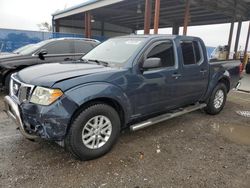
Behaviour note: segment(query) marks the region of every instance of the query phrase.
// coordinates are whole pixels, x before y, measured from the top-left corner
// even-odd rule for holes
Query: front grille
[[[18,97],[18,95],[21,85],[21,83],[20,83],[15,80],[14,79],[11,87],[13,92],[14,97],[15,96]]]
[[[26,101],[29,100],[30,93],[31,89],[30,87],[24,87],[26,86],[22,87],[22,85],[19,91],[19,97],[18,95],[19,100],[21,103]]]
[[[11,88],[10,93],[12,97],[14,97],[17,102],[21,104],[22,103],[29,100],[31,93],[33,89],[33,86],[23,83],[13,77],[11,79]]]

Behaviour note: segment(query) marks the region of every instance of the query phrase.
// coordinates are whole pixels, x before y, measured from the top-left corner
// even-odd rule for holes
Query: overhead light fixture
[[[137,7],[137,12],[136,10],[137,14],[141,14],[142,12],[141,8],[141,4],[138,4]]]

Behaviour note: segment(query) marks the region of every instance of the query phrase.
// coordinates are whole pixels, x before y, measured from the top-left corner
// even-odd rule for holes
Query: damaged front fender
[[[37,135],[42,138],[49,140],[61,141],[66,137],[67,131],[69,125],[73,114],[79,106],[74,102],[64,95],[62,98],[58,100],[54,103],[48,106],[44,106],[30,103],[22,103],[20,106],[21,115],[26,129],[32,133]]]

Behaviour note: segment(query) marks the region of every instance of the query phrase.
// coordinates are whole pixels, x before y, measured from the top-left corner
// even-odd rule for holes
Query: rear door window
[[[68,40],[69,41],[55,41],[50,44],[49,44],[44,48],[48,51],[48,55],[57,54],[66,54],[73,53],[73,50],[72,41]]]
[[[202,61],[201,49],[199,43],[196,41],[181,41],[180,46],[181,44],[182,53],[183,57],[183,61],[184,65],[191,65],[200,63],[201,59]]]
[[[193,41],[193,43],[195,54],[196,63],[199,63],[200,62],[202,57],[201,56],[201,51],[199,43],[197,41]]]

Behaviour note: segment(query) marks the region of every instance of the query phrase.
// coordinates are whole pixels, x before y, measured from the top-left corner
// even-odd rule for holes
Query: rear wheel
[[[104,104],[95,104],[85,109],[76,117],[71,126],[68,134],[65,140],[66,147],[73,155],[82,160],[88,160],[96,158],[101,156],[108,152],[112,147],[115,143],[120,133],[120,129],[121,125],[119,116],[115,109],[108,105]]]
[[[224,107],[226,101],[227,95],[227,89],[224,83],[219,83],[214,89],[210,97],[209,101],[205,110],[208,114],[215,115],[219,113]]]

